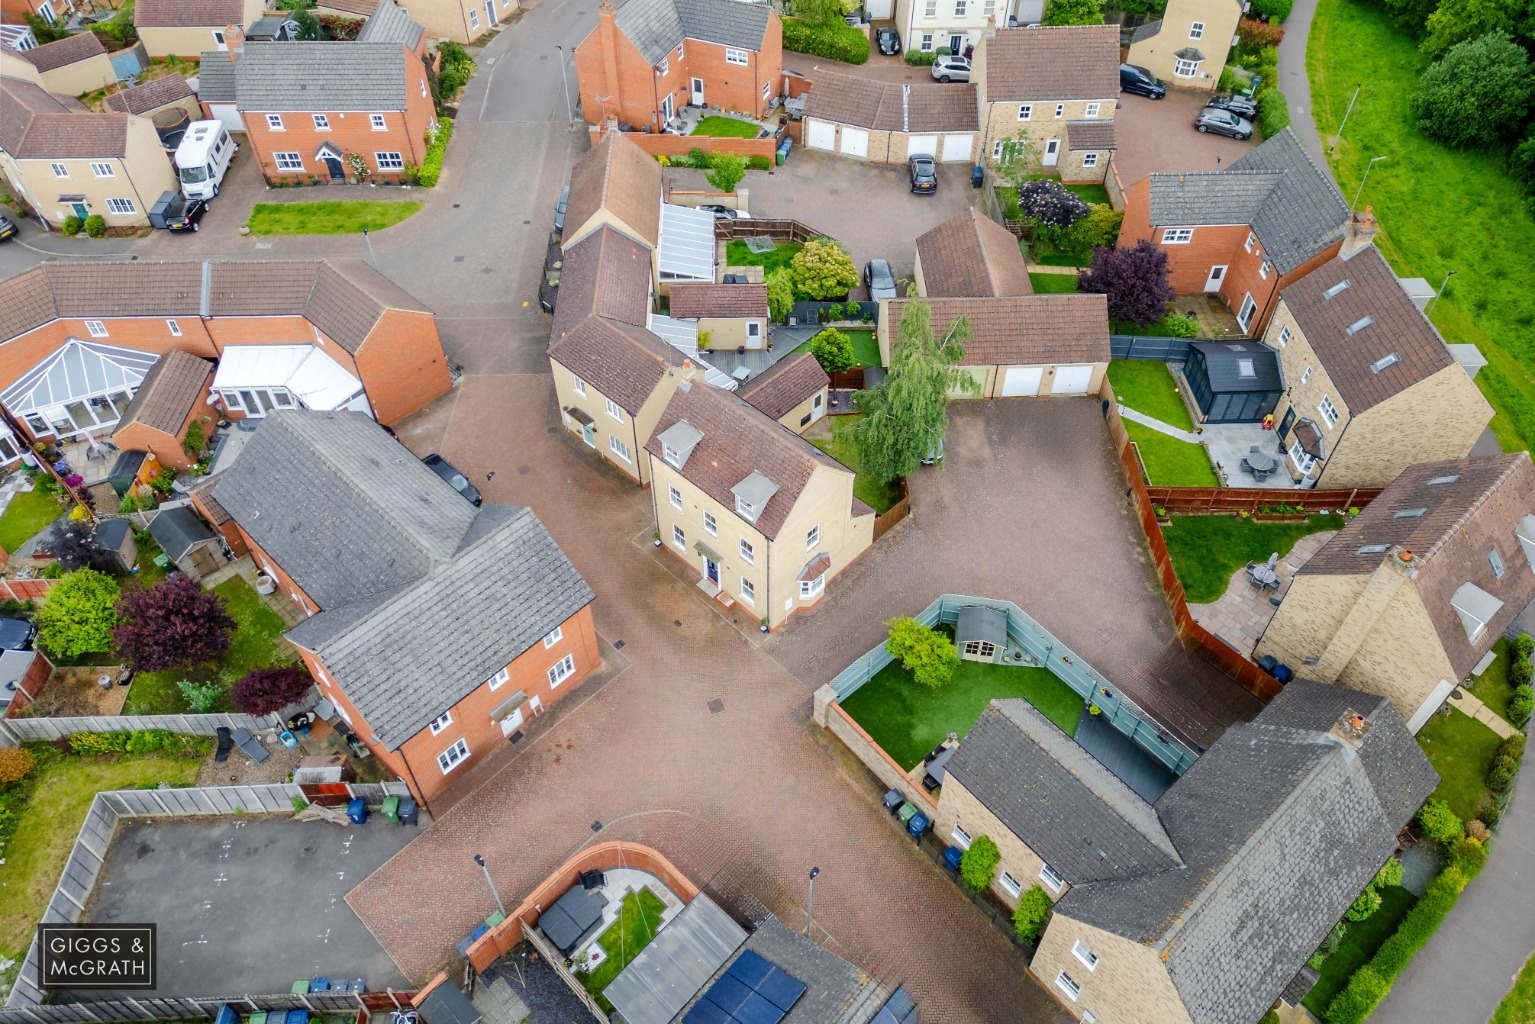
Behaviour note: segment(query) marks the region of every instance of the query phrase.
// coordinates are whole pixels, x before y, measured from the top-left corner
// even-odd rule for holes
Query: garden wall
[[[898,790],[907,800],[921,808],[932,818],[937,810],[937,799],[911,779],[903,768],[887,753],[832,699],[836,694],[828,687],[821,687],[814,695],[818,718],[875,776],[885,788]]]
[[[256,716],[234,713],[206,714],[89,716],[46,718],[0,718],[0,744],[13,746],[25,742],[59,740],[77,732],[102,733],[117,733],[156,729],[187,735],[214,736],[220,726],[233,730],[243,728],[253,733],[281,727],[281,720],[276,715]]]
[[[1116,161],[1113,154],[1111,154],[1107,173],[1103,183],[1109,197],[1112,208],[1116,210],[1123,210],[1126,205],[1123,186],[1120,180]]]
[[[696,148],[709,153],[724,152],[737,154],[743,157],[758,156],[773,160],[778,142],[772,135],[752,139],[707,137],[698,135],[682,136],[664,133],[660,134],[631,132],[624,135],[651,156],[664,155],[669,157],[684,155]]]

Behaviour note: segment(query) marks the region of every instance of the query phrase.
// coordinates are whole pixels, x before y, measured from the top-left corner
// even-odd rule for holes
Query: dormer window
[[[1465,583],[1452,595],[1451,606],[1461,621],[1469,642],[1475,643],[1485,635],[1492,619],[1503,606],[1503,602],[1470,583]]]
[[[749,523],[755,523],[768,503],[780,487],[762,473],[754,471],[731,488],[735,501],[735,510],[742,519]]]
[[[736,502],[736,513],[749,522],[755,522],[758,514],[758,508],[737,495]]]
[[[674,467],[680,467],[682,462],[681,454],[674,448],[663,443],[663,458],[666,463]]]

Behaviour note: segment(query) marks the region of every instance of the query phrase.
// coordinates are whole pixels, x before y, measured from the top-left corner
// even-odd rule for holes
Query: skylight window
[[[1392,352],[1371,364],[1371,370],[1372,374],[1378,374],[1387,368],[1400,362],[1400,357],[1396,352]]]
[[[1354,322],[1346,329],[1346,333],[1351,336],[1369,326],[1373,323],[1373,318],[1367,315]],[[1380,372],[1377,369],[1373,372]]]
[[[1237,361],[1238,371],[1239,378],[1255,378],[1256,376],[1253,360],[1244,358]]]
[[[1359,548],[1357,554],[1376,554],[1383,553],[1390,549],[1388,544],[1370,544]]]
[[[1459,475],[1453,475],[1441,476],[1433,478],[1428,481],[1428,485],[1440,485],[1452,483],[1458,481]]]
[[[1426,508],[1416,508],[1414,509],[1408,509],[1400,510],[1394,513],[1394,518],[1413,518],[1422,516],[1427,512]]]
[[[1323,296],[1325,300],[1330,300],[1345,291],[1349,286],[1349,281],[1345,279],[1323,291]]]

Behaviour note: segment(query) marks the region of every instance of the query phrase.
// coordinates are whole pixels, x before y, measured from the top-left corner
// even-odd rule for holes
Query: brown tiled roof
[[[19,58],[31,64],[41,72],[46,72],[106,53],[106,49],[93,31],[82,31],[59,40],[24,51],[8,51],[7,56],[12,59]]]
[[[1111,119],[1097,119],[1072,121],[1068,122],[1066,132],[1068,151],[1110,151],[1116,149],[1115,122]]]
[[[852,471],[735,395],[695,380],[689,389],[677,388],[645,448],[659,459],[663,453],[659,435],[683,419],[704,435],[685,461],[681,475],[729,510],[736,508],[732,488],[755,472],[769,479],[777,488],[758,516],[754,527],[770,540],[776,538],[785,521],[818,467],[851,475]]]
[[[182,99],[191,97],[193,94],[185,78],[172,73],[107,97],[105,103],[115,111],[134,114],[145,114]]]
[[[977,131],[979,126],[976,93],[974,85],[913,84],[908,86],[879,82],[837,73],[818,72],[814,76],[805,111],[806,116],[881,131],[930,132]]]
[[[766,318],[769,313],[766,284],[674,283],[670,293],[669,316],[682,319],[707,318]]]
[[[875,515],[875,509],[855,496],[852,501],[851,508],[851,517],[856,518],[866,515]]]
[[[985,47],[986,101],[1011,101],[1114,100],[1118,95],[1119,38],[1117,25],[1092,25],[1010,29],[1000,30],[980,44]]]
[[[956,317],[966,316],[973,336],[966,343],[962,366],[1067,364],[1109,362],[1110,356],[1106,296],[1093,294],[1064,294],[988,298],[934,299],[929,301],[933,329],[940,332]],[[889,314],[892,331],[900,323],[907,300],[891,300]]]
[[[922,263],[923,283],[927,295],[937,297],[986,297],[1030,295],[1033,291],[1017,237],[971,206],[917,238],[916,249]]]
[[[139,388],[122,416],[117,430],[134,422],[171,435],[178,435],[191,410],[205,398],[207,384],[214,368],[213,363],[178,349],[174,349],[160,357],[145,375]]]
[[[800,582],[805,582],[813,580],[827,572],[831,566],[830,556],[823,553],[812,558],[802,569],[795,579]]]
[[[581,228],[591,217],[604,208],[652,248],[658,245],[661,196],[661,169],[658,163],[617,131],[609,131],[576,165],[571,174],[566,223],[572,231]]]
[[[56,98],[35,84],[8,77],[0,77],[0,148],[14,154],[18,151],[34,115],[48,113],[68,113],[67,108]]]
[[[1421,464],[1409,467],[1306,563],[1299,573],[1310,575],[1370,575],[1396,546],[1411,552],[1418,571],[1413,580],[1459,679],[1466,676],[1479,657],[1508,624],[1535,596],[1535,572],[1516,534],[1524,517],[1535,515],[1535,472],[1528,451]],[[1504,603],[1489,625],[1483,642],[1472,646],[1450,602],[1456,590],[1468,581]],[[1500,579],[1488,555],[1496,551],[1504,572]],[[1388,545],[1388,552],[1361,551],[1362,547]],[[1424,509],[1421,515],[1398,517],[1398,512]]]
[[[205,508],[213,525],[220,526],[234,519],[216,499],[215,491],[222,474],[205,478],[190,488],[189,493],[196,495],[201,503]]]
[[[378,7],[376,0],[322,0],[317,5],[317,9],[321,11],[333,11],[366,17],[371,16]]]
[[[605,225],[563,251],[558,297],[550,339],[558,339],[591,314],[639,327],[646,326],[650,302],[651,271],[650,252],[646,246]]]
[[[1283,290],[1280,294],[1353,416],[1371,408],[1454,363],[1442,338],[1404,291],[1386,261],[1373,246],[1367,246],[1347,258],[1338,257]],[[1328,299],[1326,292],[1345,281],[1348,285]],[[1394,354],[1397,361],[1377,370],[1373,368]],[[1347,333],[1367,317],[1372,322]]]
[[[241,0],[138,0],[135,7],[134,23],[137,28],[172,27],[202,27],[223,28],[228,25],[244,27],[244,6]]]
[[[121,114],[71,113],[71,105],[80,106],[73,98],[66,103],[34,84],[0,76],[0,147],[18,159],[81,159],[122,157],[126,152],[127,118]]]
[[[1323,459],[1327,458],[1325,440],[1321,431],[1313,420],[1306,418],[1302,418],[1294,425],[1294,437],[1304,451],[1315,458]]]
[[[550,345],[549,357],[588,383],[605,397],[615,402],[631,415],[636,415],[661,381],[670,366],[681,364],[682,356],[645,328],[594,316],[587,317]]]
[[[738,396],[766,415],[776,420],[794,409],[813,395],[829,386],[830,378],[811,353],[803,352],[785,357],[739,388],[737,392]]]

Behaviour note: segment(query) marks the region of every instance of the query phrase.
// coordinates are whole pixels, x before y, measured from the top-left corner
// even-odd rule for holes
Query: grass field
[[[1131,440],[1136,443],[1152,484],[1162,486],[1218,487],[1219,481],[1204,449],[1201,445],[1180,440],[1138,423],[1126,420],[1124,424]]]
[[[756,138],[761,130],[761,126],[734,118],[713,115],[702,118],[691,134],[698,136],[747,139]]]
[[[1030,280],[1035,294],[1072,293],[1076,291],[1078,279],[1075,275],[1048,273],[1030,273]]]
[[[1370,157],[1388,155],[1371,173],[1360,205],[1372,205],[1383,229],[1375,242],[1400,276],[1422,276],[1437,288],[1451,269],[1457,272],[1431,317],[1448,343],[1474,343],[1489,362],[1475,379],[1498,413],[1491,426],[1506,450],[1527,449],[1535,439],[1535,292],[1516,283],[1527,278],[1528,254],[1535,249],[1535,219],[1520,187],[1505,172],[1505,151],[1477,147],[1452,151],[1417,131],[1409,104],[1427,59],[1381,8],[1355,0],[1320,0],[1308,42],[1307,64],[1317,125],[1325,144],[1336,131],[1357,85],[1364,83],[1345,133],[1328,160],[1344,196],[1352,198]]]
[[[1508,678],[1508,668],[1514,655],[1511,641],[1506,638],[1499,638],[1492,648],[1497,657],[1481,676],[1471,676],[1471,682],[1466,688],[1496,714],[1509,721],[1508,704],[1514,689]]]
[[[1348,922],[1346,931],[1337,951],[1323,963],[1317,983],[1303,1001],[1303,1005],[1321,1018],[1331,1002],[1347,983],[1352,974],[1369,959],[1386,939],[1395,932],[1401,921],[1417,900],[1413,894],[1398,885],[1381,890],[1382,905],[1374,914],[1360,922]]]
[[[19,492],[15,494],[0,517],[0,546],[6,553],[13,553],[61,514],[61,508],[53,494],[36,489],[29,492]]]
[[[788,266],[793,258],[803,247],[795,243],[786,243],[778,245],[771,253],[753,253],[744,241],[735,240],[727,243],[726,260],[728,266],[763,266],[766,274],[783,267]]]
[[[256,204],[248,223],[252,235],[334,234],[360,233],[364,228],[375,231],[392,226],[415,214],[423,204],[415,201],[327,201],[307,203]]]
[[[852,344],[855,358],[859,367],[876,367],[881,366],[879,347],[873,330],[839,328],[844,335],[848,336]],[[812,352],[813,337],[794,349],[794,353]]]
[[[1535,955],[1526,963],[1516,978],[1512,989],[1502,1001],[1488,1024],[1530,1024],[1535,1021]]]
[[[1189,603],[1209,603],[1219,598],[1226,590],[1232,573],[1250,562],[1264,562],[1276,550],[1282,560],[1300,539],[1314,532],[1340,529],[1340,520],[1333,516],[1313,516],[1303,523],[1262,523],[1233,516],[1213,515],[1209,516],[1172,516],[1170,525],[1163,526],[1163,535],[1177,575],[1184,588]]]
[[[1490,728],[1458,710],[1453,710],[1449,716],[1432,715],[1417,735],[1419,745],[1442,780],[1431,796],[1444,800],[1462,820],[1474,819],[1487,792],[1485,778],[1501,739]]]
[[[1108,375],[1117,397],[1122,404],[1141,413],[1183,430],[1193,431],[1193,423],[1170,371],[1164,362],[1152,360],[1112,360],[1108,368]]]
[[[654,937],[659,928],[661,916],[666,905],[648,887],[635,892],[628,893],[623,897],[618,917],[597,940],[607,957],[590,973],[577,975],[588,992],[594,994],[606,1012],[612,1012],[612,1005],[600,994]]]
[[[857,448],[852,439],[850,431],[861,416],[857,415],[829,416],[828,423],[833,436],[829,439],[814,439],[811,443],[855,472],[854,495],[875,509],[876,514],[883,514],[900,501],[900,489],[895,482],[881,483],[859,473],[861,462]]]

